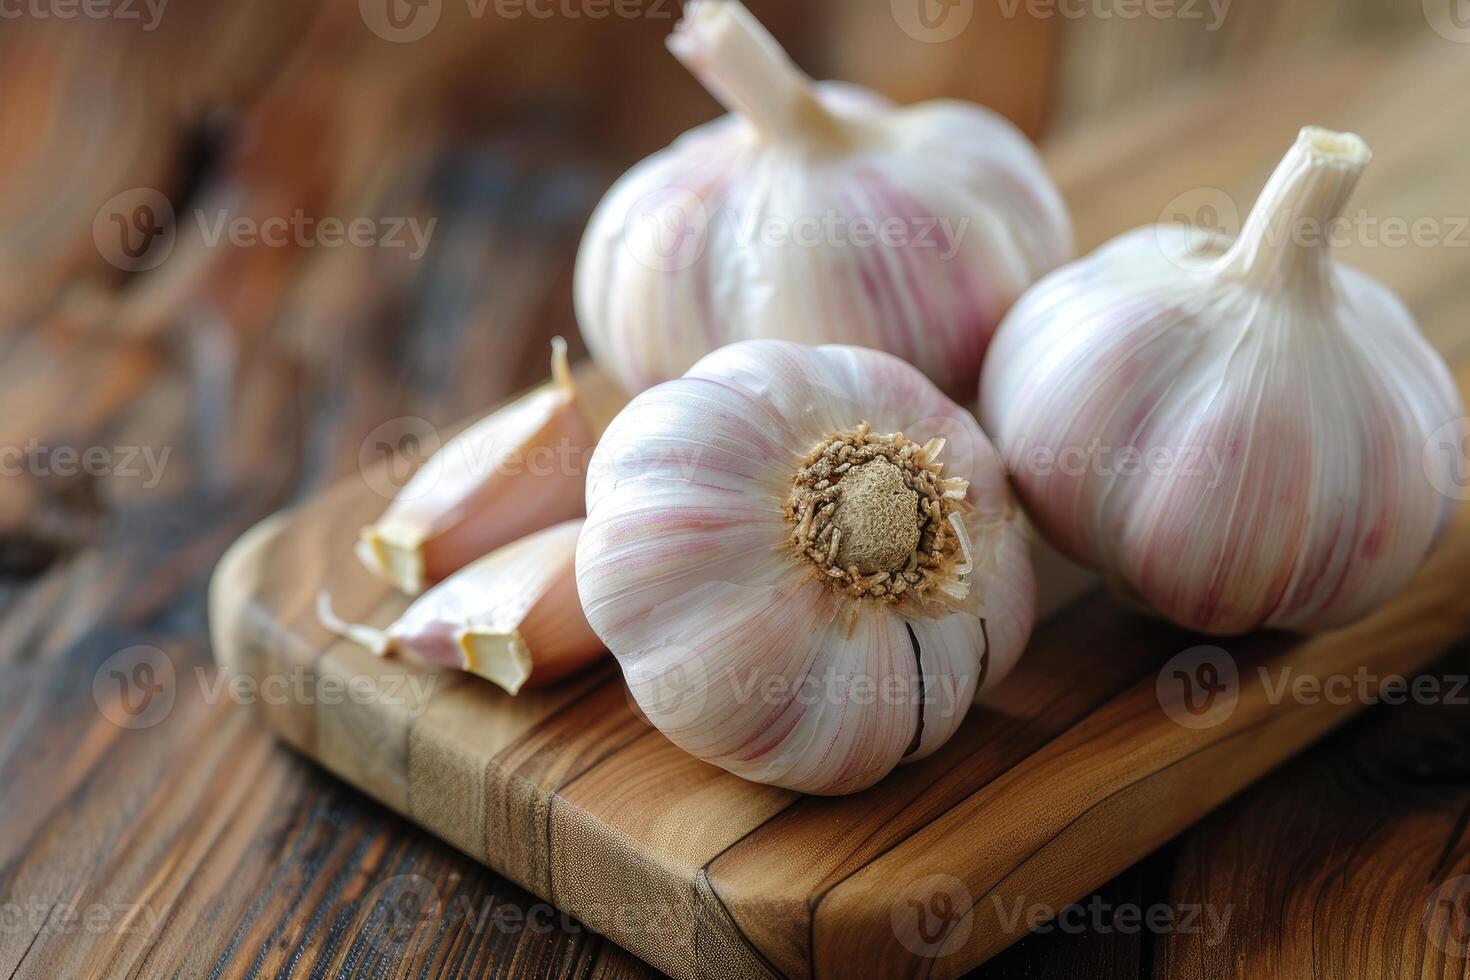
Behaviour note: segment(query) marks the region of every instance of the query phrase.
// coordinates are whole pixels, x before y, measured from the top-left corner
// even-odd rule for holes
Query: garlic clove
[[[567,362],[565,341],[553,340],[552,381],[477,422],[449,441],[412,477],[378,522],[361,530],[356,553],[365,566],[406,593],[416,594],[495,548],[535,530],[582,515],[585,465],[604,421],[627,399],[609,382],[587,373],[581,386],[575,383]]]
[[[330,630],[380,656],[401,652],[438,665],[477,674],[516,695],[524,686],[541,686],[558,680],[604,656],[604,647],[585,619],[577,594],[574,563],[581,520],[571,520],[532,534],[466,565],[422,595],[386,631],[344,621],[335,615],[325,591],[318,598],[318,619]]]
[[[1347,623],[1388,600],[1417,569],[1445,526],[1454,503],[1423,477],[1421,451],[1434,429],[1465,414],[1447,367],[1419,333],[1408,309],[1381,283],[1332,261],[1330,246],[1344,207],[1371,155],[1359,137],[1307,128],[1270,178],[1238,239],[1203,238],[1178,225],[1135,230],[1041,281],[1013,310],[996,336],[981,382],[981,416],[1002,447],[1021,498],[1038,527],[1062,552],[1102,572],[1123,592],[1187,627],[1222,635],[1269,627],[1313,631]]]
[[[943,744],[962,720],[977,690],[995,685],[1014,665],[1029,633],[1035,590],[1019,513],[1011,501],[1002,462],[973,419],[910,366],[887,354],[853,347],[812,348],[780,341],[747,341],[703,358],[684,378],[643,392],[613,421],[593,458],[588,480],[589,516],[578,547],[577,584],[589,622],[618,658],[631,692],[648,719],[682,749],[745,778],[815,793],[848,793],[872,784],[898,764],[923,756]]]
[[[578,323],[597,362],[632,392],[679,376],[710,350],[743,339],[778,338],[810,343],[849,343],[892,352],[917,366],[947,392],[971,396],[987,343],[999,320],[1027,286],[1072,255],[1071,221],[1034,148],[1007,120],[979,107],[951,100],[901,108],[857,86],[811,81],[742,5],[732,0],[694,0],[668,41],[670,49],[732,114],[696,129],[633,168],[613,186],[593,214],[578,253],[574,287]]]

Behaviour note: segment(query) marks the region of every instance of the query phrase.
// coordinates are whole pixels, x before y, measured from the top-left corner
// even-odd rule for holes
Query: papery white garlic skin
[[[1013,309],[996,336],[981,381],[981,419],[1000,445],[1026,510],[1052,543],[1177,623],[1210,633],[1235,634],[1264,626],[1313,631],[1356,620],[1392,596],[1419,566],[1448,521],[1454,504],[1425,478],[1423,451],[1431,432],[1465,413],[1449,372],[1400,300],[1376,279],[1331,261],[1329,235],[1370,155],[1358,137],[1307,128],[1283,160],[1234,243],[1171,224],[1135,230],[1044,279]]]
[[[889,351],[912,363],[954,397],[972,395],[986,346],[1001,317],[1027,286],[1072,255],[1072,233],[1066,209],[1033,146],[1007,120],[985,109],[957,101],[936,101],[902,109],[855,85],[810,82],[743,7],[732,0],[691,2],[668,45],[732,113],[696,129],[633,168],[613,186],[593,214],[580,249],[575,270],[575,302],[583,336],[598,362],[632,392],[678,377],[700,357],[725,343],[752,338],[788,339],[810,344],[848,343]]]
[[[1032,627],[1035,590],[1027,547],[999,457],[972,417],[908,365],[885,353],[845,346],[811,347],[779,341],[746,341],[703,358],[685,377],[643,392],[612,422],[593,458],[588,477],[588,516],[578,548],[577,582],[588,621],[620,661],[628,687],[648,718],[682,749],[748,779],[815,793],[849,793],[870,785],[900,763],[930,754],[955,732],[980,685],[988,689],[1010,672]],[[913,452],[963,484],[955,512],[968,537],[968,551],[956,557],[951,595],[937,591],[896,601],[843,593],[794,549],[787,508],[802,461],[830,435],[865,423],[877,434],[904,434]]]

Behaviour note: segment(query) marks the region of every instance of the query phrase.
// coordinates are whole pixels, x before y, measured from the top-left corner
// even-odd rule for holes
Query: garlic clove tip
[[[515,696],[532,674],[533,660],[530,649],[519,631],[499,632],[472,628],[458,632],[457,640],[464,657],[463,670],[492,682]]]

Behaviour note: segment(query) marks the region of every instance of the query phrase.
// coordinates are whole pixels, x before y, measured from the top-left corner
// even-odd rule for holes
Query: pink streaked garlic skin
[[[615,184],[593,214],[578,254],[574,290],[579,325],[597,362],[633,391],[678,377],[703,355],[729,342],[762,337],[811,344],[848,343],[888,351],[914,364],[945,391],[960,398],[971,397],[985,351],[1000,318],[1031,283],[1072,256],[1072,231],[1065,207],[1033,146],[1005,118],[975,105],[943,100],[902,109],[857,86],[807,80],[738,3],[690,4],[669,46],[733,113],[692,131],[635,167]]]
[[[1307,129],[1263,193],[1239,240],[1206,242],[1181,225],[1135,230],[1043,280],[1012,310],[995,338],[981,381],[981,419],[1001,447],[1021,500],[1044,535],[1065,554],[1104,573],[1123,591],[1184,626],[1213,634],[1236,634],[1267,626],[1311,632],[1351,622],[1387,601],[1417,569],[1449,521],[1455,503],[1426,479],[1422,454],[1432,431],[1465,413],[1449,371],[1393,292],[1359,271],[1333,264],[1325,244],[1298,245],[1281,233],[1291,221],[1310,217],[1322,227],[1339,214],[1368,156],[1355,136],[1339,147],[1323,132]],[[1262,237],[1273,220],[1275,239]]]
[[[356,550],[362,563],[409,595],[415,595],[493,550],[537,530],[582,516],[586,462],[598,437],[589,411],[572,380],[563,342],[558,338],[553,351],[553,380],[478,421],[445,443],[412,477],[378,521],[363,530]]]
[[[329,596],[319,598],[319,617],[327,628],[379,655],[403,654],[431,664],[477,674],[516,694],[524,687],[540,687],[554,682],[606,656],[605,648],[582,614],[575,578],[575,554],[582,523],[579,519],[557,524],[520,539],[466,565],[424,593],[385,631],[341,621],[332,611]]]
[[[849,793],[873,784],[900,763],[929,755],[954,734],[979,687],[990,688],[1012,669],[1030,633],[1036,593],[1027,547],[999,457],[972,417],[906,364],[881,352],[838,346],[814,348],[778,341],[749,341],[724,348],[700,361],[685,377],[643,392],[613,421],[593,457],[587,488],[588,517],[578,549],[577,580],[588,621],[618,658],[632,694],[651,722],[685,751],[748,779],[814,793]],[[968,600],[952,605],[856,599],[832,589],[788,544],[793,528],[784,509],[800,462],[826,435],[864,422],[881,432],[901,432],[917,442],[943,436],[944,475],[969,478],[967,526],[973,558]],[[873,695],[867,688],[887,683],[896,696]],[[904,694],[922,689],[930,704]]]

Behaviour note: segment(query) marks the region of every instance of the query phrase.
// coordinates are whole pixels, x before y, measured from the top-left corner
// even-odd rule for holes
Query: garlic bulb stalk
[[[365,566],[411,596],[489,552],[532,531],[582,515],[586,463],[602,427],[627,399],[614,385],[590,371],[583,372],[583,384],[575,384],[567,359],[565,341],[553,339],[552,380],[464,430],[443,445],[405,485],[381,518],[361,531],[356,553]]]
[[[736,0],[691,0],[668,43],[671,50],[732,113],[685,135],[620,178],[596,209],[581,245],[575,271],[575,306],[583,334],[598,363],[631,392],[678,377],[703,355],[728,342],[752,338],[855,344],[896,353],[959,398],[971,396],[986,346],[1000,318],[1025,288],[1071,255],[1071,228],[1065,208],[1031,143],[1002,117],[969,103],[942,100],[902,109],[857,86],[811,82],[764,29]]]
[[[1283,159],[1234,242],[1171,225],[1135,230],[1043,280],[1012,310],[996,336],[981,382],[981,418],[1002,448],[1026,511],[1059,550],[1109,575],[1121,589],[1186,627],[1227,635],[1266,626],[1315,631],[1359,618],[1392,596],[1419,566],[1449,519],[1454,501],[1438,492],[1424,467],[1450,465],[1422,454],[1432,431],[1465,413],[1446,365],[1422,337],[1405,305],[1381,283],[1332,261],[1328,241],[1371,154],[1360,138],[1308,127]]]
[[[972,417],[906,363],[881,352],[842,346],[812,348],[783,341],[747,341],[725,347],[698,362],[686,376],[642,393],[613,421],[593,457],[587,487],[588,518],[578,548],[577,579],[588,621],[618,658],[630,691],[650,721],[689,753],[751,780],[817,793],[850,793],[874,783],[898,764],[936,751],[960,725],[977,689],[989,689],[1010,671],[1032,627],[1035,589],[1027,546],[999,456]]]
[[[327,629],[381,656],[400,652],[434,664],[476,674],[515,694],[524,686],[534,687],[553,682],[604,656],[604,648],[580,611],[573,564],[582,521],[572,520],[532,534],[469,564],[422,595],[386,631],[341,620],[334,612],[327,592],[318,595],[318,618]]]

